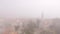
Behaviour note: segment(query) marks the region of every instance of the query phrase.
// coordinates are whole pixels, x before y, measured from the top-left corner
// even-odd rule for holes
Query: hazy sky
[[[44,18],[53,18],[60,17],[60,0],[0,0],[0,17],[35,17],[33,18],[37,17],[40,18],[41,16],[41,15],[42,10],[44,14]]]

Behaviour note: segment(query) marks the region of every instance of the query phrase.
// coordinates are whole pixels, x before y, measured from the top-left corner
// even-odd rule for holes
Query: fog
[[[44,18],[57,18],[58,17],[59,19],[60,15],[59,17],[60,13],[60,0],[0,0],[0,17],[4,17],[2,18],[7,17],[9,18],[14,17],[25,17],[32,18],[30,17],[36,18],[40,18],[41,16],[42,10],[44,14]]]

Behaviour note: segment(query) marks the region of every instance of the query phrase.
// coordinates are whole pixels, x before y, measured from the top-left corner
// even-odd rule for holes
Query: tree
[[[36,29],[36,25],[32,20],[30,21],[29,22],[26,29],[25,30],[25,34],[33,34],[35,27]]]

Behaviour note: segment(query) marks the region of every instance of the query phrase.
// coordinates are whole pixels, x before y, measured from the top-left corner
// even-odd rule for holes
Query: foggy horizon
[[[43,10],[44,18],[60,18],[60,0],[0,0],[0,17],[5,18],[3,17],[10,18],[17,17],[21,17],[34,18],[41,18],[41,14]]]

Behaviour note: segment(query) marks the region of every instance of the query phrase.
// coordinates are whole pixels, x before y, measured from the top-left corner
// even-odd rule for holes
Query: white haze
[[[35,18],[41,18],[41,16],[42,10],[44,14],[44,18],[54,18],[58,17],[59,19],[60,15],[60,0],[0,0],[0,17],[5,17],[9,18],[16,17],[22,17]]]

